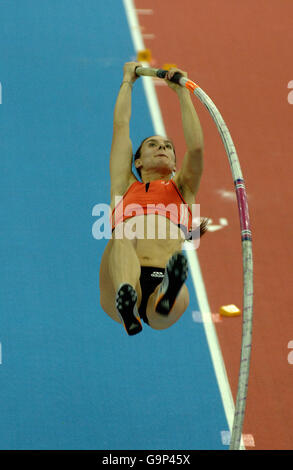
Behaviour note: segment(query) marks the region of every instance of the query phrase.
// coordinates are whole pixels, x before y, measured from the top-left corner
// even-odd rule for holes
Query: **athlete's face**
[[[139,165],[146,169],[153,169],[168,173],[169,172],[175,171],[175,155],[174,148],[172,142],[168,139],[164,137],[158,136],[154,136],[149,138],[143,143],[140,154],[140,160]]]

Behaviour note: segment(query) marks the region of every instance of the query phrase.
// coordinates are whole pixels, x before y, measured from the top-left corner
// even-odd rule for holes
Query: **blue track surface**
[[[109,164],[114,106],[122,76],[123,64],[135,56],[123,5],[121,1],[71,0],[23,0],[19,2],[2,1],[0,7],[0,36],[2,100],[0,107],[1,137],[0,143],[1,157],[1,255],[0,341],[2,348],[2,363],[0,367],[0,449],[228,449],[221,442],[221,431],[228,428],[202,324],[193,322],[191,313],[198,308],[190,277],[188,283],[191,299],[189,309],[178,323],[166,331],[155,331],[146,326],[140,335],[129,338],[122,327],[108,318],[99,305],[98,279],[99,265],[107,240],[95,240],[92,235],[94,204],[109,203],[110,187]],[[131,136],[135,150],[141,139],[154,133],[141,81],[134,86]]]

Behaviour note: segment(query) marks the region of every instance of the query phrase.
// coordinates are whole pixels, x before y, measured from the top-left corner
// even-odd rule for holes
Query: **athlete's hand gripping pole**
[[[142,67],[138,66],[135,71],[138,76],[145,76],[156,77],[162,79],[164,79],[166,75],[168,72],[168,70],[151,68],[152,67]],[[193,82],[188,78],[183,76],[180,72],[176,72],[172,78],[169,80],[172,82],[187,88],[191,91],[193,91],[199,86]]]

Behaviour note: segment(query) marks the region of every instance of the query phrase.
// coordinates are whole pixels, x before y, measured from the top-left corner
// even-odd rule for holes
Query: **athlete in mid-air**
[[[110,161],[112,228],[112,237],[109,241],[103,254],[100,267],[100,300],[103,310],[114,320],[123,324],[128,335],[135,335],[142,330],[141,319],[151,327],[157,330],[168,328],[180,318],[189,304],[189,295],[185,282],[188,271],[187,259],[182,252],[182,245],[186,239],[186,235],[192,228],[192,215],[191,208],[198,190],[203,170],[203,136],[200,123],[188,90],[170,81],[175,72],[179,72],[187,77],[187,73],[175,68],[169,70],[165,78],[166,83],[178,95],[180,106],[185,140],[187,149],[180,169],[176,172],[176,155],[172,139],[159,135],[150,136],[143,140],[134,157],[134,163],[142,182],[137,179],[132,170],[133,155],[129,129],[131,114],[131,96],[132,86],[138,77],[135,72],[140,63],[127,61],[124,65],[124,76],[117,99],[114,112],[113,134]],[[134,227],[142,227],[142,236],[129,236]],[[200,235],[206,231],[207,219],[203,219],[200,226]],[[176,207],[178,211],[157,210],[161,207]],[[149,221],[154,229],[153,237],[149,237]],[[160,229],[163,225],[166,229],[164,239],[160,234]],[[140,213],[134,210],[136,206],[144,210]],[[121,201],[117,203],[117,196],[123,196]],[[151,210],[152,205],[157,209]]]

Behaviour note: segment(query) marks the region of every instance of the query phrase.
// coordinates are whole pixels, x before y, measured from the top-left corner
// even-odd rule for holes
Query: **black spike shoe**
[[[136,303],[137,301],[137,294],[134,288],[129,284],[125,283],[120,286],[117,292],[116,297],[116,307],[117,311],[127,333],[131,336],[136,334],[142,331],[142,325],[139,316]]]
[[[170,258],[167,264],[165,271],[164,277],[159,289],[158,296],[155,307],[156,312],[160,314],[165,316],[169,314],[175,302],[176,298],[184,283],[187,277],[188,273],[188,263],[186,257],[181,252],[177,252]]]

